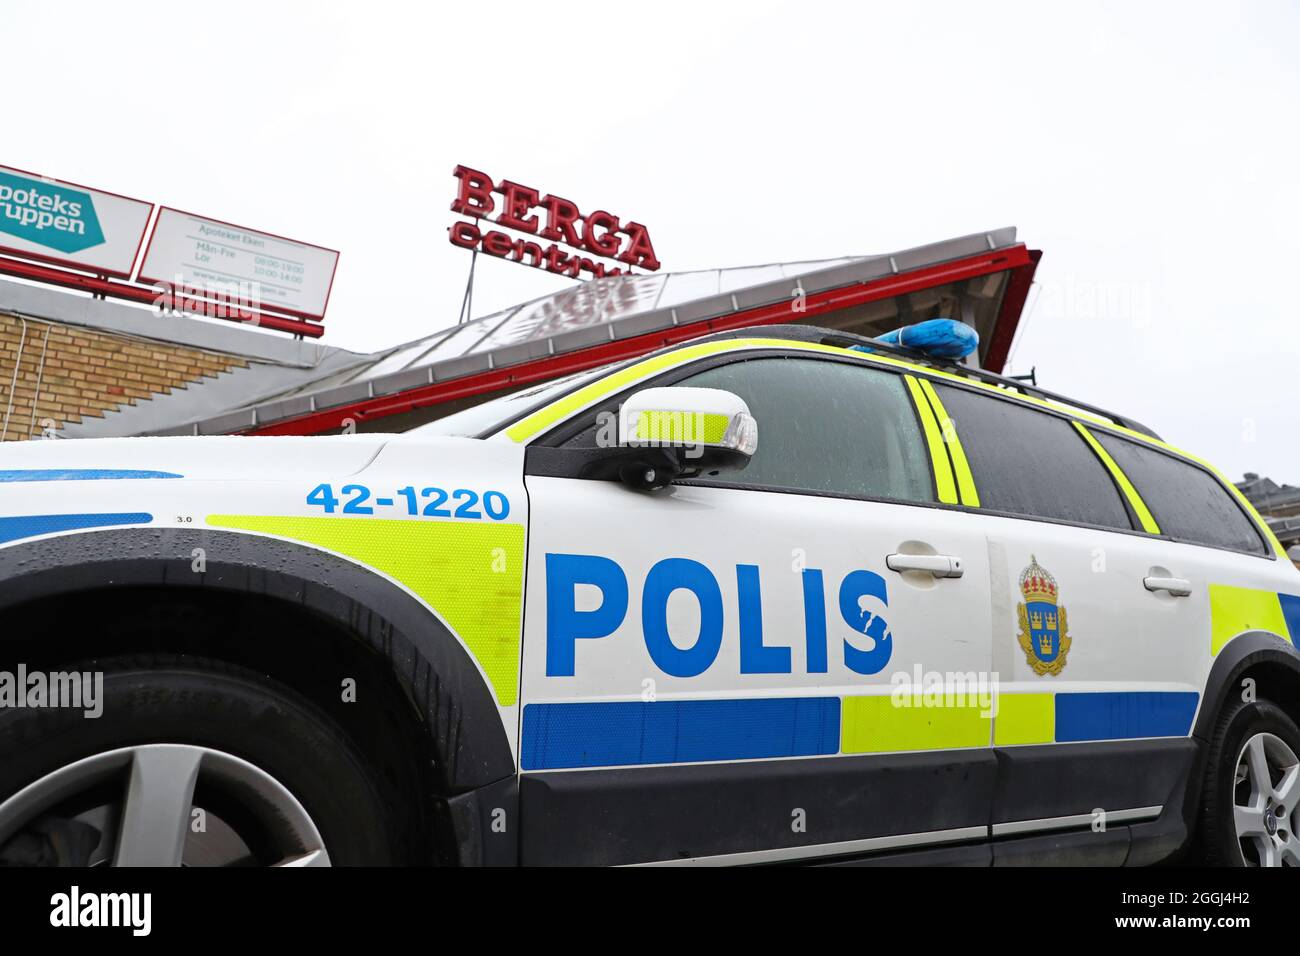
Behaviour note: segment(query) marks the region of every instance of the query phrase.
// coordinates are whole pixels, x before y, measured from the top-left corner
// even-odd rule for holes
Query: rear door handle
[[[890,554],[886,556],[886,566],[894,572],[917,571],[929,573],[937,578],[959,578],[963,576],[964,570],[962,561],[959,557],[940,555]]]
[[[1186,597],[1191,595],[1191,582],[1184,578],[1148,576],[1144,578],[1143,582],[1146,589],[1153,592],[1164,591],[1176,597]]]

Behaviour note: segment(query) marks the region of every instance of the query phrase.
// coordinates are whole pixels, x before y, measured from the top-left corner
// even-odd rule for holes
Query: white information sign
[[[140,281],[199,290],[301,317],[320,319],[324,316],[339,256],[339,252],[163,207],[160,212],[140,270]]]

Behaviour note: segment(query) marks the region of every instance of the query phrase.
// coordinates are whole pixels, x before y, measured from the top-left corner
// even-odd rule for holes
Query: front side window
[[[1118,490],[1105,467],[1067,420],[1011,402],[963,388],[934,384],[963,444],[982,507],[992,510],[1132,531],[1133,526]]]
[[[758,424],[758,450],[746,469],[726,476],[726,484],[921,502],[934,502],[930,466],[911,402],[901,377],[894,373],[836,361],[780,357],[748,360],[711,368],[673,383],[682,386],[725,389],[744,399]]]
[[[1135,442],[1097,430],[1094,435],[1135,486],[1164,534],[1184,541],[1232,550],[1260,554],[1267,553],[1260,534],[1239,505],[1214,476],[1194,465]]]

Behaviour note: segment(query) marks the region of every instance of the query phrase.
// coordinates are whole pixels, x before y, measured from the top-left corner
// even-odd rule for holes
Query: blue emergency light
[[[936,358],[951,359],[960,359],[974,352],[979,345],[979,336],[974,328],[958,321],[946,318],[937,318],[897,329],[876,337],[881,342],[914,350]],[[872,351],[867,346],[856,346],[859,351]]]

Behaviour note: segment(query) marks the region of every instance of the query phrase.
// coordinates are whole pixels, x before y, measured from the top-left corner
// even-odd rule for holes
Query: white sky
[[[1044,256],[1012,372],[1037,366],[1041,384],[1131,415],[1237,476],[1249,469],[1300,484],[1300,341],[1294,309],[1300,199],[1300,10],[1294,3],[831,3],[479,4],[453,16],[445,4],[113,3],[6,2],[3,17],[4,74],[9,78],[0,162],[342,250],[325,342],[368,351],[420,336],[456,321],[469,257],[446,241],[458,162],[645,223],[666,271],[886,252],[1010,224]],[[489,258],[479,265],[476,316],[562,288],[571,281]]]

